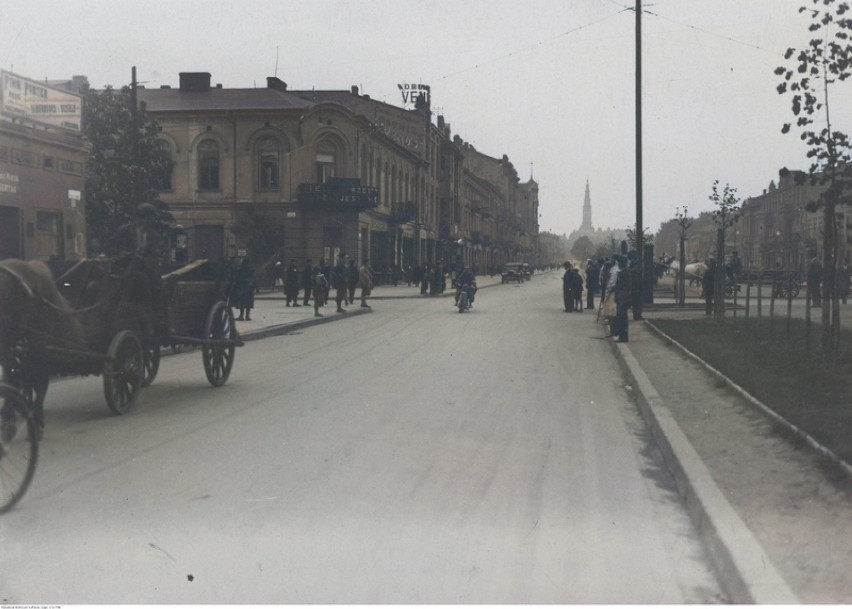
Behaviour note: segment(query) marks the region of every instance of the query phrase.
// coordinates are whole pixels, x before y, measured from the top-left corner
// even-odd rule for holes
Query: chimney
[[[210,90],[211,74],[207,72],[179,72],[180,84],[180,90],[182,91],[205,92]]]
[[[279,91],[287,91],[287,83],[278,78],[274,76],[272,77],[267,77],[267,88]]]
[[[358,86],[353,86],[355,85],[351,86],[351,91],[352,95],[357,96],[359,95],[359,90]]]
[[[445,125],[445,120],[443,115],[438,115],[437,120],[437,126],[439,130],[443,130]]]

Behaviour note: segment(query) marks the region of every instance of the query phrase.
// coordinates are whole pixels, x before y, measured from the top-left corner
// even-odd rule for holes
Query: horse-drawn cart
[[[242,346],[227,299],[230,276],[228,269],[202,259],[161,277],[146,258],[132,255],[117,259],[89,259],[78,262],[54,281],[45,264],[12,260],[0,262],[0,361],[4,384],[0,384],[0,510],[8,509],[23,493],[33,474],[38,438],[44,425],[43,402],[51,376],[102,375],[105,401],[112,414],[124,414],[134,405],[141,388],[153,382],[160,365],[160,351],[163,346],[201,346],[204,371],[211,386],[224,385],[233,367],[235,347]],[[18,462],[11,458],[12,453],[24,455]],[[17,445],[30,447],[15,450]]]

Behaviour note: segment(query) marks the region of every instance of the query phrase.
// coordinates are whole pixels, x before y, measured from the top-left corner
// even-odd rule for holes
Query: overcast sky
[[[567,234],[581,224],[585,181],[590,182],[594,226],[620,228],[635,225],[635,14],[617,0],[63,0],[1,0],[0,5],[0,67],[33,79],[60,79],[83,73],[95,87],[129,84],[132,65],[146,86],[177,85],[180,71],[207,71],[226,88],[265,86],[267,76],[276,75],[294,89],[347,89],[353,84],[376,99],[402,106],[397,83],[414,82],[432,85],[432,110],[445,116],[454,132],[484,153],[498,158],[507,153],[525,182],[532,173],[540,185],[540,229]],[[782,167],[806,168],[805,148],[796,134],[781,135],[780,126],[791,119],[789,100],[775,93],[777,78],[773,73],[787,46],[803,46],[808,41],[807,18],[796,11],[806,0],[650,0],[643,15],[643,73],[644,225],[654,230],[684,204],[693,213],[713,208],[708,199],[714,179],[735,186],[742,198],[761,194]],[[852,124],[852,80],[833,99],[835,126],[849,133]]]

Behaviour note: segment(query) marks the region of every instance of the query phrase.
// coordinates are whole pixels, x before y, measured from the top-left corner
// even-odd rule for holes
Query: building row
[[[273,236],[273,255],[254,264],[271,264],[271,258],[302,261],[334,260],[342,253],[368,260],[378,272],[440,262],[470,265],[484,271],[514,260],[535,262],[538,250],[538,184],[531,178],[523,182],[507,156],[488,156],[452,133],[448,122],[432,113],[428,87],[419,84],[399,87],[418,101],[409,109],[372,99],[354,87],[348,90],[291,90],[277,77],[267,78],[267,87],[229,89],[212,83],[210,73],[180,73],[179,87],[136,88],[137,101],[162,128],[158,143],[172,160],[172,172],[161,177],[159,199],[167,204],[181,234],[174,244],[182,258],[231,258],[258,251],[255,234],[243,227],[260,226]],[[86,255],[83,178],[89,149],[80,132],[80,98],[67,92],[80,83],[41,83],[3,72],[2,141],[0,148],[0,226],[3,257],[75,259]],[[48,123],[34,112],[49,102],[58,110],[63,101],[76,106],[72,120]],[[26,89],[15,106],[16,86]]]

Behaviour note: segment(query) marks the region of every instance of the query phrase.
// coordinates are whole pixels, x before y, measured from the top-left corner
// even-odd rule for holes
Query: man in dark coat
[[[284,282],[284,291],[286,299],[286,305],[287,307],[291,306],[291,302],[294,307],[299,307],[298,299],[299,287],[299,272],[295,260],[291,260],[290,264],[286,270]]]
[[[347,279],[346,256],[342,253],[332,270],[331,277],[331,287],[336,290],[336,298],[337,312],[342,313],[346,311],[342,306],[344,301],[346,301],[347,289]]]
[[[566,261],[562,264],[565,271],[562,278],[563,282],[563,294],[564,312],[573,312],[574,306],[574,299],[572,287],[573,277],[572,267],[571,263]]]
[[[301,280],[303,292],[303,305],[308,306],[313,288],[313,277],[314,273],[312,265],[312,260],[308,258],[302,271]]]
[[[628,319],[627,312],[631,305],[631,284],[630,273],[627,266],[627,258],[622,255],[617,255],[616,259],[618,266],[618,273],[616,277],[614,289],[614,294],[616,306],[616,315],[612,333],[617,335],[617,342],[628,342]]]
[[[239,316],[235,319],[251,321],[250,313],[254,302],[254,287],[253,269],[251,268],[249,259],[245,257],[234,275],[234,282],[232,288],[232,306],[239,309]]]
[[[346,304],[350,305],[354,304],[355,294],[359,281],[359,268],[357,267],[354,259],[350,259],[347,269],[347,293]]]

